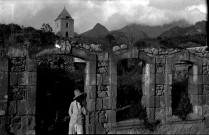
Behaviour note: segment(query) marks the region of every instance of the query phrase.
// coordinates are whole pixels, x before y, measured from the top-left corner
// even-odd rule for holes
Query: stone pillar
[[[157,105],[158,102],[155,101],[159,99],[155,97],[155,83],[154,64],[146,63],[144,70],[145,70],[143,76],[143,98],[144,100],[143,105],[147,106],[146,107],[147,114],[148,120],[154,120],[155,116],[155,109]]]
[[[202,95],[201,97],[202,93],[202,78],[200,74],[198,74],[198,68],[201,68],[197,66],[202,66],[200,65],[193,65],[191,71],[190,75],[189,76],[188,89],[188,93],[190,100],[191,103],[193,107],[193,113],[189,114],[191,120],[192,119],[198,119],[202,117]]]
[[[172,68],[173,64],[172,66],[173,60],[172,62],[173,56],[173,55],[171,56],[167,56],[166,59],[165,74],[165,89],[164,93],[165,97],[164,95],[165,101],[165,111],[166,123],[169,120],[172,115],[172,91],[171,93],[172,87]]]
[[[88,113],[86,117],[86,133],[89,134],[95,134],[96,129],[95,120],[96,114],[95,116],[96,102],[96,71],[96,58],[95,61],[87,61],[86,64],[86,76],[84,90],[86,94],[87,92],[87,100],[86,98],[87,103],[87,107]]]
[[[203,89],[202,94],[202,100],[203,112],[203,116],[207,118],[208,120],[209,116],[209,60],[208,58],[204,58],[203,61],[202,74],[203,72],[202,77],[202,91]]]
[[[117,74],[112,73],[110,69],[110,57],[109,53],[105,52],[101,52],[103,53],[98,54],[97,68],[97,82],[96,107],[96,121],[95,121],[97,126],[96,127],[96,134],[105,134],[108,132],[108,128],[107,128],[110,123],[113,122],[116,117],[116,112],[111,108],[116,108],[116,97],[113,97],[112,95],[115,87],[114,87],[117,82]]]
[[[23,134],[30,135],[35,134],[35,113],[36,85],[37,76],[36,71],[36,61],[34,60],[29,59],[28,55],[26,50],[16,49],[11,49],[9,52],[9,73],[10,71],[9,78],[9,101],[8,114],[11,118],[10,123],[10,132],[11,132],[17,135],[21,135]]]
[[[155,86],[155,96],[156,100],[155,107],[156,107],[155,114],[155,119],[161,120],[162,123],[165,123],[165,112],[166,108],[165,101],[165,95],[166,79],[165,71],[166,59],[164,55],[162,56],[158,56],[156,57],[155,70],[156,79]]]
[[[0,55],[0,134],[3,135],[7,135],[6,129],[8,125],[7,122],[7,116],[6,116],[8,105],[7,107],[8,97],[8,59],[6,58],[2,58]]]

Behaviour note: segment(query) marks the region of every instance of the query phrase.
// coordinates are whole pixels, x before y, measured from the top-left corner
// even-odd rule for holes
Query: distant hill
[[[139,24],[131,24],[124,27],[119,30],[120,31],[126,31],[127,29],[132,30],[135,32],[141,31],[142,32],[146,33],[147,36],[151,38],[153,38],[157,37],[162,33],[176,26],[182,27],[186,27],[190,25],[189,23],[184,20],[180,20],[180,21],[173,22],[168,24],[165,24],[161,26],[160,25],[156,26],[152,26]]]
[[[178,26],[174,27],[167,31],[163,32],[160,36],[161,37],[174,37],[186,35],[190,35],[201,34],[206,34],[206,21],[201,21],[199,22],[198,22],[191,26],[185,27],[180,27]]]
[[[128,40],[125,42],[133,42],[131,43],[135,42],[140,39],[144,38],[148,38],[148,35],[147,34],[136,27],[133,26],[135,25],[128,25],[120,29],[109,32],[117,38],[120,38],[120,40]]]
[[[109,31],[105,26],[104,26],[99,23],[98,23],[92,28],[94,29],[92,29],[80,34],[81,36],[90,37],[103,37],[110,32]]]

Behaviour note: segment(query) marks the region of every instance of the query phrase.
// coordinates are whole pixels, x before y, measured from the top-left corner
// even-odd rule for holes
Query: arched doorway
[[[83,93],[84,89],[85,67],[86,65],[84,61],[75,61],[74,57],[66,55],[51,55],[49,56],[43,57],[38,60],[37,77],[37,114],[37,134],[64,135],[68,135],[68,129],[69,119],[67,119],[69,106],[74,96],[74,89],[79,88]]]

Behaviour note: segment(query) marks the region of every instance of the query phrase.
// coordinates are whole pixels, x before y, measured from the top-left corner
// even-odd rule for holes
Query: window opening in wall
[[[68,28],[68,21],[66,24],[66,28]]]
[[[66,37],[68,37],[68,32],[66,32]]]
[[[188,86],[189,70],[190,70],[192,66],[191,63],[185,62],[186,61],[175,64],[174,69],[172,84],[172,115],[180,116],[178,117],[185,121],[188,115],[188,114],[192,113],[192,105],[190,102],[190,100],[188,94]]]
[[[144,111],[141,103],[142,93],[142,76],[144,64],[144,62],[138,59],[123,59],[117,63],[117,98],[116,121],[120,121],[138,118],[144,113],[146,113],[146,112],[145,109]]]

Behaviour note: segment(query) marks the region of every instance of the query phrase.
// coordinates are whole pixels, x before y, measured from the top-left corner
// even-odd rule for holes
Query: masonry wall
[[[20,49],[10,48],[7,53],[7,57],[2,57],[0,63],[0,75],[1,73],[0,82],[0,93],[1,97],[0,101],[1,105],[0,106],[1,128],[0,133],[1,135],[6,134],[13,133],[16,135],[31,134],[35,134],[35,110],[36,104],[35,106],[36,98],[36,64],[35,60],[31,60],[28,56],[26,49]]]
[[[172,86],[173,80],[172,76],[174,71],[174,64],[183,61],[189,61],[193,65],[189,72],[188,89],[189,98],[193,108],[193,112],[189,116],[189,120],[202,120],[206,117],[209,117],[209,55],[207,51],[197,49],[187,50],[170,49],[164,50],[158,49],[148,49],[140,50],[137,48],[128,49],[125,45],[114,47],[112,52],[92,51],[90,47],[84,46],[76,46],[66,52],[61,52],[70,55],[84,59],[86,60],[85,91],[87,94],[87,108],[89,113],[86,117],[86,133],[109,133],[112,129],[123,125],[116,121],[117,86],[117,62],[122,59],[133,58],[142,60],[145,64],[143,71],[143,84],[142,88],[143,92],[142,103],[146,108],[147,116],[149,120],[153,120],[160,119],[163,124],[180,120],[172,115]],[[30,59],[26,50],[24,49],[15,49],[13,48],[8,51],[7,57],[1,57],[0,60],[0,135],[6,134],[9,132],[16,134],[35,134],[35,130],[36,84],[37,79],[36,74],[36,63],[35,59]],[[52,54],[62,54],[54,49]],[[132,125],[137,124],[137,122],[133,122]]]

